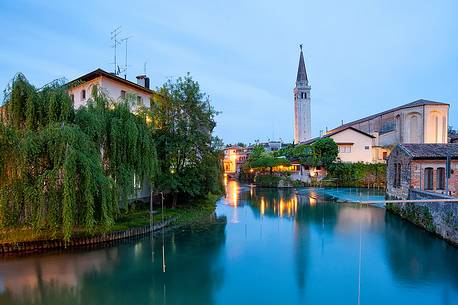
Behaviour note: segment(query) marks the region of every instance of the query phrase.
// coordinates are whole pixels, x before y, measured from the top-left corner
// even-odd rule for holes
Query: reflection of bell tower
[[[311,87],[309,84],[306,70],[305,66],[305,62],[302,50],[302,43],[300,46],[300,56],[297,77],[296,81],[296,85],[294,89],[294,110],[295,114],[294,133],[294,140],[295,144],[307,141],[311,138],[311,97],[310,95]]]

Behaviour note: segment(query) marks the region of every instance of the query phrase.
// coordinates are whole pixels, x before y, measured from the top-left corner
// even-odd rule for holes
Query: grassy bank
[[[164,208],[164,215],[162,215],[160,206],[154,206],[154,223],[161,222],[163,218],[164,221],[175,219],[170,225],[177,226],[187,225],[201,220],[210,215],[214,212],[216,202],[219,196],[210,194],[209,198],[198,201],[193,204],[181,205],[174,209],[168,208]],[[100,235],[116,231],[122,231],[133,228],[148,226],[150,223],[150,215],[147,209],[130,211],[121,215],[113,226],[107,230],[102,227],[97,227],[90,231],[76,228],[73,232],[72,237],[87,237]],[[2,228],[0,231],[0,244],[24,242],[42,240],[55,240],[63,239],[63,233],[54,231],[47,229],[21,228]]]

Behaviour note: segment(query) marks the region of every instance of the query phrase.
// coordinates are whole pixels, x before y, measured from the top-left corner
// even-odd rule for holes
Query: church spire
[[[298,70],[296,83],[303,83],[307,84],[308,82],[307,74],[305,66],[305,61],[303,55],[302,48],[302,44],[300,44],[300,56]]]

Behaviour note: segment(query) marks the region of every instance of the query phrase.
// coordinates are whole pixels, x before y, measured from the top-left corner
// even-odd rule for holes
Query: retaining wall
[[[386,206],[387,210],[396,214],[425,229],[430,232],[434,233],[458,247],[458,203],[438,202],[416,202],[414,203],[387,203]],[[411,189],[409,199],[449,199],[454,198],[444,195],[414,190]]]
[[[52,240],[42,240],[0,244],[0,255],[8,254],[42,252],[50,250],[72,248],[84,247],[113,242],[118,240],[140,236],[162,228],[167,226],[176,219],[169,219],[169,220],[155,224],[154,226],[148,226],[136,228],[132,228],[124,231],[115,231],[96,236],[88,237],[75,237],[66,242],[60,239]]]

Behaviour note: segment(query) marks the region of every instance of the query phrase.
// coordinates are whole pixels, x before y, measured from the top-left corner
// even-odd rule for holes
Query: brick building
[[[458,196],[458,144],[398,144],[393,150],[388,159],[387,164],[387,195],[401,199],[409,199],[411,190],[418,190],[441,194],[447,194],[447,181],[448,183],[448,194],[454,196]],[[447,180],[447,157],[450,157],[450,176]]]

